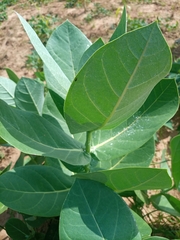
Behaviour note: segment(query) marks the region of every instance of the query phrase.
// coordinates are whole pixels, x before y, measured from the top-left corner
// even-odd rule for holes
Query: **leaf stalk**
[[[88,131],[86,134],[86,141],[85,145],[86,149],[85,148],[86,152],[86,153],[90,154],[91,150],[91,143],[92,135],[92,131]]]

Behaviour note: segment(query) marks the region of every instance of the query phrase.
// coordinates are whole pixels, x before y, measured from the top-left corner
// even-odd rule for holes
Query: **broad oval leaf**
[[[16,84],[11,80],[7,78],[1,76],[0,79],[0,99],[4,101],[9,105],[10,105],[14,106],[15,104],[14,99],[14,95]]]
[[[78,71],[78,66],[81,58],[84,52],[88,49],[91,44],[90,40],[88,40],[86,36],[75,26],[67,20],[57,28],[56,29],[52,34],[47,43],[46,47],[50,54],[60,67],[71,83]],[[49,76],[47,75],[45,70],[46,81],[47,80]]]
[[[30,238],[31,233],[27,226],[24,222],[19,219],[15,218],[11,218],[6,222],[5,227],[7,234],[14,240],[21,240],[28,239],[29,236]]]
[[[58,94],[64,99],[65,98],[70,85],[70,82],[66,76],[56,62],[52,57],[48,51],[44,46],[33,29],[32,28],[22,16],[17,13],[18,16],[30,40],[32,44],[46,66],[46,67],[51,74],[52,78],[47,78],[47,83],[48,87]]]
[[[61,212],[59,233],[60,239],[64,240],[68,239],[89,240],[102,240],[106,239],[109,240],[122,239],[131,240],[135,238],[138,233],[137,227],[133,217],[128,207],[124,201],[115,193],[110,189],[103,185],[97,182],[86,180],[76,180],[69,193],[65,201]]]
[[[171,140],[170,146],[171,146],[172,163],[172,174],[175,184],[175,185],[177,189],[179,185],[180,187],[180,135],[179,135],[175,137]]]
[[[13,146],[21,150],[22,152],[35,155],[39,155],[56,158],[59,158],[65,162],[69,163],[73,165],[87,165],[90,161],[90,156],[84,152],[84,146],[80,143],[65,133],[61,128],[56,126],[50,122],[46,119],[33,113],[20,110],[9,106],[4,102],[0,100],[0,136]]]
[[[103,170],[107,170],[107,169],[111,170],[115,169],[131,167],[149,167],[150,164],[154,155],[154,149],[155,151],[154,144],[154,140],[153,138],[151,139],[141,147],[130,153],[124,156],[117,158],[113,159],[113,158],[108,160],[108,162],[105,158],[105,160],[102,159],[98,161],[95,161],[94,166],[93,165],[91,171],[95,172],[96,171]]]
[[[176,85],[175,80],[169,79],[164,79],[157,84],[143,105],[133,116],[123,123],[117,127],[110,130],[101,130],[93,132],[92,143],[91,151],[96,155],[99,160],[105,161],[109,161],[112,159],[116,159],[129,153],[140,147],[148,141],[158,129],[174,115],[179,107],[177,86]]]
[[[22,110],[29,111],[42,115],[42,109],[44,101],[44,88],[43,84],[38,82],[35,80],[27,78],[21,78],[20,82],[19,80],[18,82],[15,91],[15,99],[16,107],[17,107]]]
[[[171,54],[169,48],[160,31],[156,22],[147,26],[125,34],[96,51],[93,55],[80,71],[77,75],[69,90],[65,103],[65,117],[69,126],[71,133],[76,133],[86,131],[92,131],[101,128],[105,128],[107,129],[115,127],[123,122],[135,113],[142,105],[155,85],[164,77],[169,73],[171,66]]]
[[[111,170],[106,170],[92,173],[80,174],[81,173],[74,175],[78,178],[84,179],[88,179],[100,182],[104,184],[115,191],[120,193],[124,191],[139,190],[161,189],[167,188],[172,186],[172,182],[166,170],[162,169],[142,168],[137,167],[133,167],[131,168],[126,168]]]
[[[50,217],[55,216],[59,216],[62,205],[73,182],[72,178],[66,175],[59,169],[53,167],[32,165],[32,166],[19,167],[15,169],[5,173],[0,176],[0,201],[10,208],[16,211],[31,215],[37,216]]]

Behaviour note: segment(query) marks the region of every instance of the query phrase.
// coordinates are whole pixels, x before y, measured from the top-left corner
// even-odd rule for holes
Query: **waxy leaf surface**
[[[131,117],[126,121],[117,127],[110,130],[101,130],[93,132],[92,143],[91,151],[96,155],[99,160],[106,161],[112,161],[131,152],[140,147],[148,141],[158,129],[174,115],[178,108],[178,96],[177,87],[175,81],[171,79],[164,79],[157,84],[141,108]]]
[[[92,173],[80,174],[75,175],[76,177],[84,179],[88,179],[100,182],[104,184],[117,192],[129,191],[134,190],[140,190],[161,189],[171,187],[172,183],[171,179],[167,173],[167,171],[163,169],[157,169],[134,167],[130,168],[126,168],[111,170],[106,170]]]
[[[134,114],[142,105],[155,85],[164,77],[169,73],[171,66],[171,54],[169,48],[162,35],[156,23],[153,23],[148,26],[128,33],[107,44],[94,53],[93,55],[80,71],[77,75],[75,80],[72,84],[68,93],[65,103],[65,117],[71,132],[76,133],[86,131],[92,131],[100,128],[109,129],[117,126]]]
[[[90,162],[90,158],[84,151],[84,146],[80,143],[72,138],[64,132],[61,128],[56,126],[50,122],[48,120],[33,113],[20,110],[9,106],[4,102],[0,99],[0,136],[13,146],[21,150],[22,152],[35,155],[41,155],[55,158],[59,158],[64,161],[73,165],[86,165]]]
[[[60,239],[65,240],[69,239],[88,240],[121,239],[132,240],[138,233],[137,227],[133,217],[128,207],[124,201],[115,193],[110,189],[103,185],[97,182],[84,180],[76,180],[67,197],[65,201],[61,212],[60,223],[60,230],[59,228]]]
[[[138,149],[124,156],[117,158],[113,159],[113,158],[109,160],[105,160],[101,159],[100,161],[95,161],[96,165],[92,167],[91,171],[95,172],[96,171],[103,170],[107,170],[107,169],[111,170],[115,169],[131,167],[149,167],[150,164],[154,155],[154,139],[150,139],[148,142]]]
[[[22,110],[29,111],[42,115],[42,109],[44,102],[44,85],[32,79],[25,78],[21,78],[20,82],[19,80],[18,82],[15,91],[15,99],[16,107],[17,107]]]
[[[11,171],[7,172],[0,176],[0,201],[10,208],[16,211],[31,215],[38,216],[49,217],[54,216],[58,216],[60,212],[62,205],[73,182],[72,178],[66,175],[60,170],[53,167],[43,166],[36,166],[35,165],[31,166],[19,167]]]
[[[0,99],[4,101],[9,105],[15,105],[14,99],[14,95],[16,84],[11,80],[7,78],[0,76]]]
[[[46,47],[49,52],[53,58],[57,63],[70,81],[72,81],[77,73],[78,71],[78,66],[81,58],[84,52],[88,49],[91,44],[91,43],[83,33],[75,26],[67,20],[56,29],[52,34],[47,43]],[[47,74],[46,79],[49,78]]]
[[[65,98],[70,85],[70,82],[66,76],[56,62],[52,57],[48,51],[42,43],[35,32],[26,20],[21,16],[17,13],[18,16],[29,38],[31,42],[38,54],[41,58],[45,65],[47,69],[47,71],[51,73],[52,78],[46,78],[48,87],[58,94],[63,98]]]

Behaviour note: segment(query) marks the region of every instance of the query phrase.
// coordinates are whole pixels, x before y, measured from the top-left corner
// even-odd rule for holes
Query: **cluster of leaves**
[[[52,33],[55,27],[56,22],[60,22],[60,20],[57,16],[53,16],[49,14],[45,15],[39,15],[39,13],[36,17],[32,17],[29,21],[29,23],[36,33],[44,45],[46,45],[47,41]],[[26,65],[27,68],[30,68],[35,70],[35,76],[41,80],[43,81],[44,80],[43,67],[43,63],[41,59],[37,53],[36,50],[33,49],[31,54],[27,56]]]
[[[71,8],[75,7],[78,1],[79,0],[66,0],[65,8]]]
[[[90,13],[88,13],[88,15],[83,19],[87,22],[90,22],[91,21],[95,18],[103,16],[107,16],[110,15],[110,10],[109,10],[105,8],[99,3],[94,3],[94,9],[91,9]]]
[[[175,78],[176,80],[176,81],[178,88],[180,94],[180,59],[177,59],[177,60],[173,62],[171,70],[169,76],[168,74],[168,78]]]
[[[10,165],[0,174],[0,195],[1,209],[9,208],[24,214],[25,224],[16,219],[10,219],[6,224],[6,230],[13,239],[49,239],[45,235],[37,236],[33,226],[43,222],[46,218],[59,217],[56,239],[85,239],[90,240],[103,239],[158,240],[167,238],[151,237],[151,228],[135,212],[131,211],[123,200],[122,196],[136,195],[143,202],[152,202],[154,206],[175,216],[180,216],[180,201],[169,194],[169,190],[180,186],[179,164],[180,150],[180,136],[175,137],[171,142],[172,162],[172,169],[169,175],[166,169],[160,168],[148,168],[154,155],[154,133],[175,114],[179,106],[179,98],[175,79],[165,79],[171,68],[171,55],[170,50],[156,22],[131,32],[127,32],[127,21],[125,8],[121,20],[107,44],[103,42],[101,38],[92,44],[81,31],[68,21],[59,26],[52,34],[45,47],[29,24],[19,14],[18,16],[34,47],[44,63],[44,73],[48,88],[48,92],[44,95],[44,85],[38,81],[26,78],[18,79],[15,74],[8,70],[10,79],[0,77],[0,137],[9,144],[21,150],[21,154],[14,168],[9,171]],[[160,193],[149,197],[145,192],[150,189],[161,189]]]
[[[27,1],[31,4],[35,4],[39,6],[43,4],[46,4],[50,2],[52,0],[29,0]]]
[[[177,20],[175,24],[174,23],[170,24],[172,23],[168,23],[173,19],[169,18],[158,18],[157,21],[158,19],[159,26],[160,26],[162,30],[170,32],[176,30],[177,30],[179,24]]]
[[[6,20],[7,18],[7,12],[6,11],[8,6],[10,6],[16,4],[18,0],[2,0],[0,6],[0,22],[2,22]]]
[[[86,4],[90,2],[90,0],[66,0],[65,8],[81,7],[83,6],[85,9],[86,11]]]
[[[148,24],[145,19],[136,18],[130,19],[132,18],[128,18],[128,31],[134,30],[134,29],[146,26],[147,24],[148,26]]]

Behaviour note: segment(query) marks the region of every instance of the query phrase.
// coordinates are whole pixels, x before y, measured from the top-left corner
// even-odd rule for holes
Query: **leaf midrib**
[[[82,149],[78,148],[80,149],[74,148],[60,148],[58,147],[56,148],[46,144],[46,145],[41,142],[39,142],[36,140],[32,138],[31,139],[29,135],[26,135],[21,132],[20,133],[24,138],[32,140],[30,141],[38,144],[39,144],[39,145],[44,147],[48,147],[55,150],[67,151],[67,150],[71,152],[71,151],[82,152]],[[12,124],[6,121],[7,120],[3,118],[3,116],[0,117],[4,120],[4,122],[12,128],[10,129],[15,129],[13,130],[18,131]],[[7,131],[7,129],[2,125],[5,130]],[[8,138],[9,143],[11,142]]]
[[[92,146],[92,150],[93,152],[100,147],[103,147],[101,146],[105,145],[110,142],[115,140],[115,139],[121,135],[126,131],[141,118],[142,118],[142,116],[146,114],[146,113],[157,101],[169,87],[172,84],[170,84],[165,88],[164,89],[152,103],[149,107],[144,110],[142,114],[135,119],[129,126],[125,128],[120,132],[114,136],[110,138],[105,141],[98,144],[94,146]]]
[[[98,223],[94,215],[91,210],[91,207],[90,207],[86,197],[82,188],[80,184],[79,185],[80,188],[85,201],[91,215],[98,230],[102,238],[102,240],[106,240],[105,239],[101,230],[99,227]]]
[[[149,42],[151,38],[151,37],[154,27],[153,27],[151,31],[151,35],[150,33],[149,38],[144,49],[138,62],[128,82],[123,92],[113,109],[109,116],[100,127],[99,129],[102,128],[110,121],[114,114],[116,110],[120,104],[124,97],[128,89],[128,88],[132,81],[134,76],[135,75],[140,64],[143,58],[144,54],[147,49]]]

